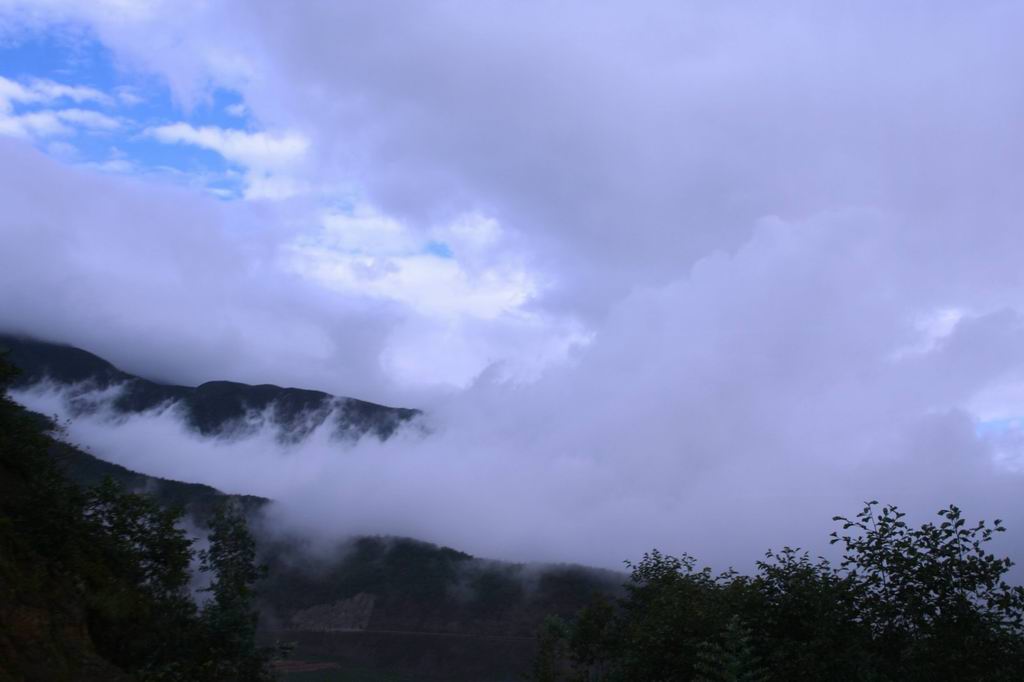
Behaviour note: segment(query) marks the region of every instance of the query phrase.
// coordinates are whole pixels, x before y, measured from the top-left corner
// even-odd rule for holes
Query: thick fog
[[[235,138],[168,125],[139,133],[213,148],[242,165],[246,195],[232,202],[146,175],[114,175],[52,158],[26,139],[0,139],[1,329],[76,344],[141,375],[182,383],[227,379],[294,385],[425,409],[427,430],[409,429],[387,442],[331,443],[326,433],[283,448],[268,430],[235,441],[202,441],[185,430],[173,409],[113,422],[100,414],[73,420],[69,435],[96,453],[142,472],[272,497],[280,523],[325,535],[374,532],[409,535],[495,558],[580,561],[612,566],[654,547],[740,568],[783,543],[825,551],[831,515],[855,513],[865,498],[898,504],[920,517],[952,502],[969,516],[1007,519],[1005,546],[1024,559],[1024,248],[1023,7],[1018,3],[736,3],[544,4],[154,3],[120,13],[88,3],[2,4],[9,27],[75,26],[105,44],[124,69],[160,75],[186,111],[216,86],[238,91],[257,123],[281,144],[262,155],[238,150]],[[17,397],[46,412],[63,410],[58,395],[30,391]],[[434,241],[448,245],[444,258],[420,253]],[[338,193],[357,208],[335,211]]]
[[[683,343],[688,325],[676,323],[642,360],[621,357],[636,350],[608,335],[595,342],[575,367],[555,372],[535,383],[516,387],[484,381],[433,409],[422,421],[383,444],[368,436],[355,445],[332,439],[329,421],[299,445],[283,446],[274,428],[255,420],[248,436],[205,439],[188,429],[174,407],[128,418],[103,411],[70,419],[69,438],[116,463],[162,477],[203,482],[230,492],[259,494],[277,501],[270,518],[286,529],[329,539],[356,533],[402,534],[446,544],[483,556],[519,560],[573,560],[611,567],[652,547],[690,552],[722,569],[729,564],[745,568],[766,549],[789,544],[826,552],[832,514],[855,512],[863,500],[875,498],[900,504],[918,519],[953,501],[974,517],[1003,517],[1014,530],[1002,545],[1007,551],[1021,550],[1020,462],[1014,429],[979,435],[978,419],[965,410],[939,404],[971,384],[977,356],[1020,352],[1020,321],[1005,312],[960,323],[930,351],[908,350],[906,356],[872,366],[828,367],[778,338],[773,353],[751,353],[738,330],[682,357],[672,342]],[[622,313],[647,326],[670,305],[686,305],[684,286],[678,291],[638,297]],[[63,392],[42,386],[15,394],[16,399],[44,413],[70,416]],[[714,378],[729,368],[712,364],[720,345],[733,345],[739,371],[728,381]],[[653,385],[659,386],[659,400],[649,398]],[[792,363],[780,376],[776,364]],[[774,376],[771,390],[761,384]]]

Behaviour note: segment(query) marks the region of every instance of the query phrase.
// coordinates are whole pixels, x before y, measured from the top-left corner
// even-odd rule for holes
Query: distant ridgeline
[[[300,442],[329,419],[334,420],[332,436],[353,441],[369,434],[385,441],[401,426],[420,414],[420,410],[390,407],[348,397],[336,397],[324,392],[267,385],[253,385],[224,381],[213,381],[194,387],[161,384],[126,373],[99,357],[78,348],[0,334],[0,352],[8,351],[7,360],[23,372],[12,388],[23,389],[44,381],[75,388],[68,404],[74,414],[86,414],[108,406],[120,414],[136,414],[173,404],[179,409],[187,423],[203,435],[214,436],[244,431],[264,419],[277,430],[277,437],[284,442]],[[95,400],[96,391],[116,390],[110,401],[100,403]]]

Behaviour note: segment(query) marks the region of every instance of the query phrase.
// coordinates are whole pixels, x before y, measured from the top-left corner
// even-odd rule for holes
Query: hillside
[[[59,445],[47,431],[47,421],[0,395],[0,680],[7,682],[78,682],[134,680],[141,682],[270,682],[269,653],[255,646],[255,615],[249,591],[255,576],[251,554],[252,539],[246,530],[242,509],[224,503],[210,516],[205,548],[197,548],[182,525],[182,511],[159,505],[154,498],[132,494],[110,480],[88,489],[70,481],[52,456]],[[12,369],[0,357],[0,388],[5,388]],[[193,596],[202,584],[209,597],[199,604]]]
[[[365,671],[368,679],[419,680],[516,680],[527,670],[536,645],[534,635],[547,614],[570,615],[586,605],[596,594],[618,594],[623,575],[576,566],[533,566],[480,559],[460,551],[407,538],[363,537],[343,539],[330,546],[275,532],[266,517],[274,502],[254,496],[228,496],[209,486],[157,478],[103,460],[59,439],[59,427],[48,418],[6,402],[9,415],[30,429],[55,469],[80,486],[94,486],[109,477],[129,491],[145,494],[163,506],[182,508],[192,528],[203,529],[216,506],[231,497],[246,511],[268,577],[258,586],[262,636],[268,641],[296,641],[295,662],[282,670],[290,680],[315,679],[324,671]],[[137,391],[172,389],[126,375],[98,357],[73,348],[21,341],[9,357],[25,369],[20,386],[46,377],[67,383],[94,382],[101,386],[136,383]],[[6,615],[13,636],[4,646],[28,652],[72,647],[61,634],[28,634],[21,615]],[[75,604],[74,600],[50,598],[64,589],[59,585],[41,585],[41,597],[22,587],[10,588],[44,605],[44,620],[59,617],[51,610]],[[104,663],[90,647],[88,638],[77,634],[72,639],[80,649],[67,654],[82,665],[61,664],[80,676],[88,663],[104,671]],[[32,553],[36,537],[18,535],[27,548],[14,575],[26,573],[41,560]],[[228,414],[239,404],[227,397],[228,407],[208,402],[209,413]],[[23,482],[4,471],[4,488],[24,488]],[[53,679],[80,679],[66,675],[47,668]],[[278,399],[297,389],[279,389]],[[118,679],[112,672],[96,679]],[[71,621],[80,632],[86,623]],[[45,676],[11,679],[51,679]]]
[[[97,580],[106,586],[131,591],[132,587],[106,575],[110,561],[80,530],[75,514],[69,512],[59,485],[54,485],[45,459],[48,440],[38,429],[38,421],[29,418],[8,401],[0,399],[0,681],[102,682],[128,679],[125,674],[97,651],[96,633],[89,627],[92,606],[84,588],[96,588]],[[82,580],[85,566],[90,566],[90,581]]]

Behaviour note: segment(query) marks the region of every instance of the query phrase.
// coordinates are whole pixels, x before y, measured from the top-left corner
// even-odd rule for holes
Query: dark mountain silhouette
[[[353,398],[333,396],[325,392],[263,384],[254,385],[225,381],[211,381],[196,387],[162,384],[126,373],[100,357],[79,348],[8,335],[0,335],[0,352],[7,351],[7,359],[22,372],[13,388],[23,388],[45,381],[74,388],[71,406],[76,413],[86,413],[97,408],[96,403],[88,397],[96,390],[119,389],[110,406],[122,414],[134,414],[173,404],[180,409],[187,423],[203,435],[212,436],[228,434],[250,428],[253,419],[266,420],[276,428],[279,439],[292,442],[300,441],[329,419],[333,420],[332,434],[339,439],[353,440],[370,435],[386,441],[398,428],[420,414],[418,410],[385,406]]]

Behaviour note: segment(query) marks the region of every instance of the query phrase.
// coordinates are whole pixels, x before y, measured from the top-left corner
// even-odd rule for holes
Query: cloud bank
[[[160,123],[164,138],[219,153],[267,188],[230,203],[142,178],[100,176],[47,159],[20,140],[0,140],[0,200],[4,204],[0,327],[81,345],[135,371],[185,383],[225,378],[303,386],[428,409],[436,432],[340,453],[320,442],[285,453],[260,440],[195,445],[165,413],[118,426],[82,423],[74,437],[141,470],[275,497],[290,522],[318,528],[417,535],[495,557],[576,559],[611,565],[653,546],[693,552],[719,564],[748,562],[769,546],[822,542],[831,517],[875,497],[925,513],[953,501],[973,516],[1000,516],[1024,532],[1020,508],[1024,403],[1023,139],[1021,6],[1010,2],[857,5],[646,3],[640,5],[447,3],[398,5],[152,2],[119,12],[92,4],[5,5],[11,24],[35,32],[66,21],[83,27],[129,70],[158,74],[181,105],[181,114],[220,88],[239,94],[252,129],[236,132],[181,121]]]

